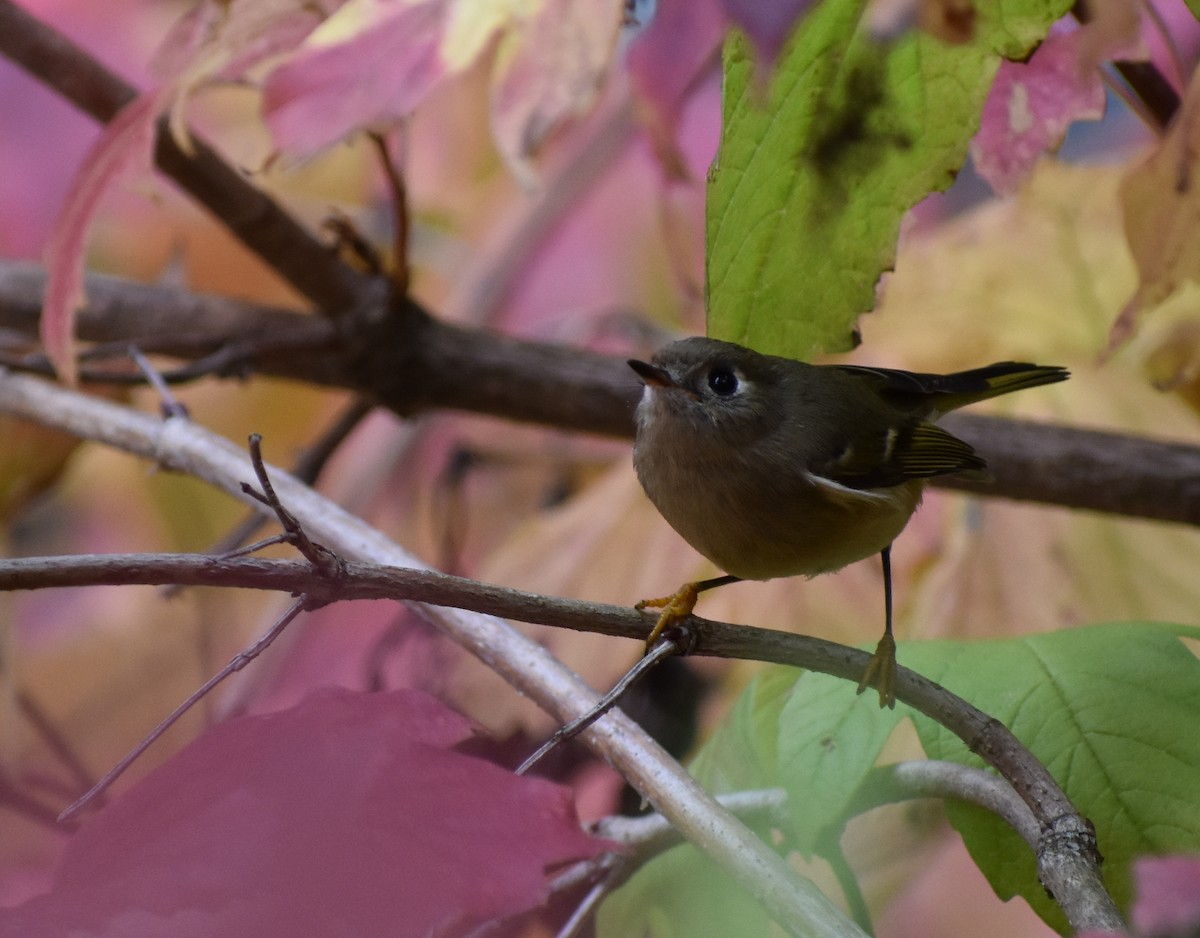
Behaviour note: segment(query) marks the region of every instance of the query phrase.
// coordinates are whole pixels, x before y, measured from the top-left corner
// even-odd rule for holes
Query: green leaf
[[[751,938],[771,935],[770,920],[760,904],[722,872],[703,854],[690,845],[682,845],[666,852],[647,864],[602,904],[597,914],[596,931],[598,938],[626,938],[633,935],[642,938],[724,938],[735,935]]]
[[[1129,909],[1131,862],[1140,855],[1196,850],[1200,842],[1200,705],[1200,663],[1178,638],[1200,639],[1200,628],[1137,623],[1085,627],[1015,639],[974,643],[932,642],[908,643],[900,647],[901,662],[949,688],[1008,726],[1046,765],[1081,812],[1096,825],[1107,886],[1122,909]],[[1048,923],[1064,933],[1068,926],[1036,880],[1034,858],[1026,845],[1004,824],[982,809],[951,803],[948,814],[1000,898],[1021,894]],[[959,739],[926,717],[916,716],[918,733],[929,757],[981,765]]]
[[[855,697],[853,686],[844,680],[809,671],[798,680],[780,715],[778,730],[779,777],[788,794],[790,829],[796,848],[809,857],[823,834],[833,827],[839,829],[847,818],[846,809],[898,723],[905,718],[905,711],[881,710],[874,690]]]
[[[788,843],[809,857],[829,829],[839,830],[847,819],[847,808],[897,724],[906,717],[904,711],[881,711],[874,692],[856,697],[852,684],[823,674],[785,667],[773,667],[760,672],[734,704],[729,715],[693,761],[690,772],[709,789],[717,793],[780,786],[788,793]]]
[[[1044,762],[1081,812],[1096,825],[1107,885],[1122,908],[1129,909],[1132,861],[1141,855],[1196,851],[1200,839],[1200,687],[1200,663],[1180,639],[1200,640],[1200,627],[1135,623],[1084,627],[1005,640],[905,642],[899,649],[900,662],[953,690],[1006,725]],[[765,670],[749,686],[692,767],[698,779],[718,791],[781,785],[788,791],[789,842],[810,851],[823,834],[842,825],[851,802],[899,721],[911,716],[928,757],[983,766],[959,738],[927,718],[902,706],[895,712],[879,710],[873,696],[855,697],[848,682],[791,668]],[[619,893],[622,912],[610,934],[719,934],[729,921],[722,912],[749,902],[732,882],[702,869],[707,862],[683,853],[661,868],[657,859]],[[1001,821],[981,809],[950,802],[947,813],[1000,898],[1021,895],[1053,928],[1067,930],[1059,910],[1037,882],[1033,852]],[[730,934],[760,934],[732,927]]]
[[[690,767],[691,774],[713,793],[721,793],[779,786],[777,743],[781,711],[787,704],[798,678],[806,672],[796,668],[778,667],[767,669],[756,676],[735,702],[728,716],[694,759]]]
[[[863,0],[826,0],[805,19],[780,58],[767,88],[760,87],[748,39],[731,35],[726,47],[722,138],[707,190],[708,334],[777,354],[806,359],[818,351],[851,348],[856,317],[873,306],[878,277],[893,264],[901,218],[928,193],[946,188],[963,163],[1000,57],[1022,58],[1070,6],[1069,0],[1012,0],[976,5],[975,37],[967,44],[953,45],[913,32],[886,46],[871,40],[861,22]]]

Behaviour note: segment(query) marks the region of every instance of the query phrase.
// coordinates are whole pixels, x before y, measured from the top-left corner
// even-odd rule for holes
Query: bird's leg
[[[885,630],[861,680],[857,691],[860,695],[869,687],[873,686],[878,690],[880,707],[895,708],[894,686],[896,663],[896,647],[892,631],[893,608],[890,554],[891,545],[882,549],[881,556],[883,574],[885,601]]]
[[[739,581],[739,577],[727,575],[704,580],[686,583],[674,593],[665,597],[643,600],[637,603],[634,608],[640,611],[649,608],[661,608],[662,612],[646,640],[647,649],[653,645],[664,630],[691,614],[698,599],[699,593],[709,589]]]

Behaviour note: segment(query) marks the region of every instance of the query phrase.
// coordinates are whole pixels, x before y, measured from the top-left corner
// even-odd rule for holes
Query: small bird
[[[647,362],[628,361],[646,386],[637,409],[633,460],[640,483],[661,514],[686,541],[728,575],[687,584],[673,595],[637,604],[664,610],[646,643],[651,644],[667,626],[691,613],[700,591],[731,582],[825,573],[879,553],[883,561],[886,628],[858,689],[876,686],[882,706],[894,707],[895,644],[892,634],[890,547],[919,505],[927,479],[940,475],[984,472],[986,464],[973,448],[934,423],[944,413],[990,397],[1065,380],[1070,373],[1064,368],[1008,361],[944,376],[851,365],[816,365],[760,353],[735,344],[693,336],[667,344]]]

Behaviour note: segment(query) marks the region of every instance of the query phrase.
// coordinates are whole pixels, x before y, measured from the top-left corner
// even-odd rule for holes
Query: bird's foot
[[[857,693],[861,694],[870,687],[875,687],[879,694],[879,704],[881,708],[885,707],[894,709],[895,705],[894,685],[896,672],[896,645],[893,637],[888,631],[880,640],[875,651],[859,684]]]
[[[665,630],[691,614],[697,602],[700,584],[696,582],[685,583],[674,593],[665,597],[643,600],[637,603],[634,608],[639,611],[651,608],[663,609],[655,625],[647,637],[646,642],[647,650],[653,645]]]

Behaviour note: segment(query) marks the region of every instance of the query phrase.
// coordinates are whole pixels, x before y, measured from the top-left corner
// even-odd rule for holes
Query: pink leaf
[[[1026,63],[1002,61],[984,107],[981,126],[971,145],[971,153],[978,171],[999,194],[1010,191],[1030,170],[1042,154],[1057,147],[1073,121],[1103,117],[1104,92],[1098,71],[1080,72],[1081,29],[1067,33],[1051,33]]]
[[[726,22],[718,0],[659,0],[652,20],[629,46],[627,61],[632,83],[643,106],[644,121],[660,160],[672,175],[682,175],[682,159],[676,152],[674,140],[679,119],[688,93],[707,64],[719,67],[718,51],[725,32]]]
[[[201,0],[174,24],[155,55],[153,65],[155,72],[168,82],[186,74],[185,89],[207,80],[235,80],[243,77],[248,69],[272,55],[293,50],[346,0],[259,0],[232,4],[225,0]]]
[[[428,696],[412,690],[372,694],[326,689],[290,710],[228,721],[201,737],[92,819],[67,845],[50,893],[0,914],[0,933],[38,938],[75,931],[97,936],[214,935],[230,938],[270,935],[353,936],[360,938],[454,934],[539,906],[546,898],[546,869],[566,861],[593,855],[607,847],[580,832],[568,790],[536,778],[520,778],[494,765],[449,748],[471,736],[467,721]]]
[[[1200,71],[1194,73],[1178,113],[1154,150],[1122,180],[1120,195],[1127,241],[1138,271],[1138,289],[1121,310],[1110,332],[1106,355],[1111,353],[1133,335],[1143,313],[1172,296],[1183,285],[1200,279],[1200,107]]]
[[[1132,920],[1137,930],[1144,935],[1172,935],[1195,934],[1200,925],[1200,856],[1174,856],[1158,858],[1143,858],[1136,863],[1137,898],[1132,911]]]
[[[161,108],[162,92],[149,92],[138,97],[123,108],[106,127],[88,152],[73,179],[65,202],[49,239],[45,258],[48,271],[46,294],[41,323],[41,337],[47,354],[64,383],[75,385],[78,375],[74,344],[75,313],[85,300],[82,284],[86,235],[105,194],[121,180],[135,172],[148,170],[152,161],[156,118]]]
[[[448,72],[439,50],[446,22],[447,0],[428,0],[422,3],[390,5],[383,17],[344,42],[305,49],[270,74],[264,86],[263,113],[278,148],[307,156],[361,128],[379,128],[410,113]]]

